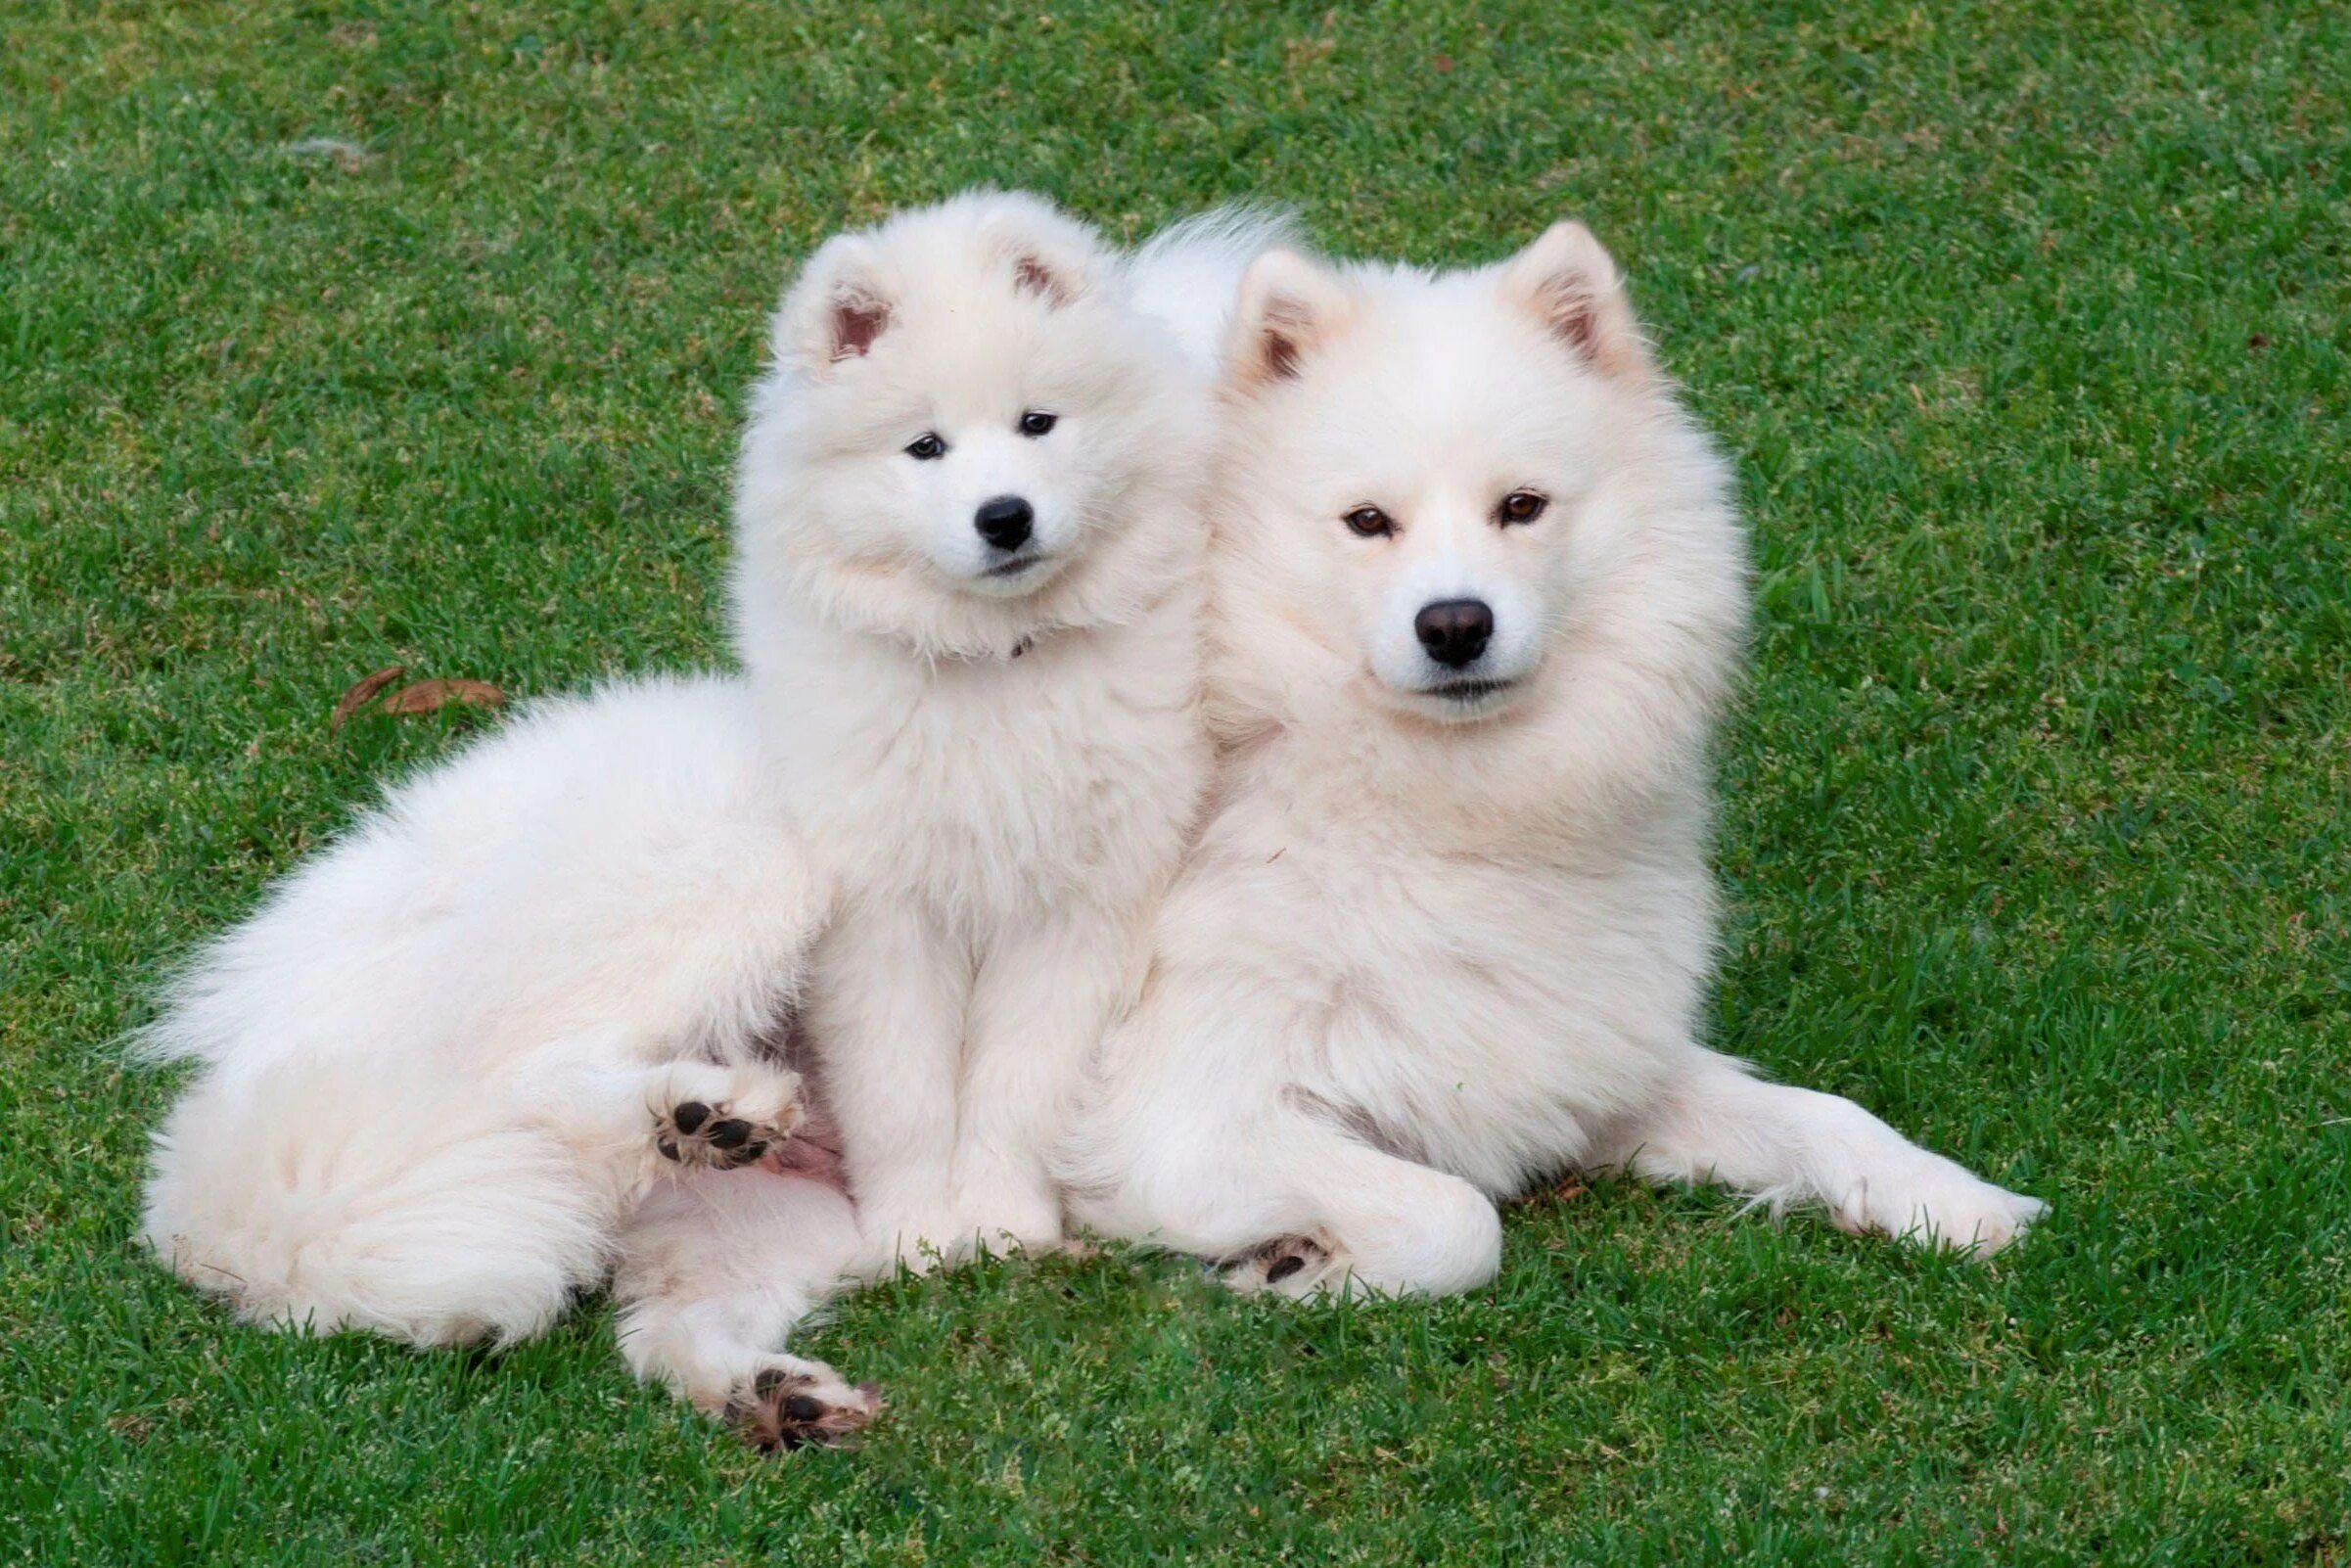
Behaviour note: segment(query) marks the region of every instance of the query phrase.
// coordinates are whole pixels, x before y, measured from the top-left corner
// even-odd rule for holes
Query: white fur
[[[1608,258],[1581,228],[1562,224],[1510,263],[1446,275],[1269,255],[1249,275],[1228,359],[1216,523],[1211,707],[1226,750],[1200,843],[1158,921],[1151,978],[1137,1010],[1105,1045],[1099,1088],[1062,1156],[1080,1219],[1104,1231],[1240,1262],[1234,1280],[1300,1294],[1343,1286],[1434,1294],[1476,1286],[1498,1267],[1499,1200],[1566,1167],[1627,1167],[1652,1179],[1721,1179],[1776,1204],[1821,1203],[1846,1225],[1991,1250],[2010,1241],[2042,1208],[1915,1147],[1849,1101],[1762,1082],[1694,1041],[1717,918],[1705,857],[1711,800],[1705,747],[1743,641],[1746,565],[1725,467],[1651,366]],[[1454,671],[1421,651],[1412,620],[1430,599],[1486,601],[1497,624],[1481,661]],[[1548,498],[1535,522],[1501,527],[1495,508],[1520,489]],[[1368,504],[1396,520],[1391,537],[1358,537],[1341,519]]]
[[[1194,246],[1163,245],[1135,279],[1085,234],[1030,201],[991,197],[953,202],[820,250],[778,315],[778,366],[761,392],[738,475],[736,607],[772,772],[796,803],[812,851],[848,891],[813,957],[805,1020],[869,1239],[868,1268],[989,1244],[1055,1242],[1063,1222],[1046,1162],[1084,1059],[1136,985],[1148,913],[1174,869],[1208,761],[1197,719],[1200,520],[1195,491],[1205,459],[1207,393],[1202,367],[1122,297],[1148,286],[1161,309],[1221,319],[1254,229],[1214,227]],[[971,592],[975,506],[1003,493],[1035,503],[1041,550],[1020,595]],[[888,318],[866,351],[844,353],[826,328],[841,303]],[[902,450],[924,434],[941,438],[945,455],[921,463]],[[1024,411],[1060,416],[1047,437],[1017,434]]]
[[[654,1190],[632,1213],[615,1274],[614,1293],[622,1305],[618,1331],[622,1358],[641,1380],[662,1383],[706,1410],[721,1411],[770,1367],[818,1382],[829,1403],[852,1404],[857,1398],[827,1365],[782,1354],[788,1335],[829,1298],[861,1242],[849,1196],[830,1185],[758,1170],[693,1173]]]
[[[148,1039],[156,1054],[198,1059],[205,1071],[158,1134],[145,1233],[183,1274],[258,1319],[364,1327],[426,1344],[535,1333],[605,1270],[618,1219],[661,1170],[650,1141],[651,1110],[672,1096],[735,1094],[726,1062],[771,1099],[790,1099],[791,1076],[758,1063],[752,1048],[788,1007],[826,889],[794,849],[754,762],[749,696],[737,681],[651,681],[537,707],[444,766],[390,793],[382,809],[283,882],[257,914],[200,957]]]
[[[797,1080],[771,1057],[786,1028],[827,1089],[870,1232],[863,1268],[904,1251],[1057,1239],[1062,1218],[1043,1166],[1083,1054],[1133,991],[1147,910],[1172,871],[1207,763],[1196,706],[1204,366],[1129,300],[1143,285],[1084,228],[1031,198],[978,194],[831,242],[810,260],[775,317],[775,365],[759,389],[738,473],[736,606],[745,678],[644,682],[540,708],[401,790],[191,967],[149,1043],[203,1070],[158,1137],[145,1234],[182,1274],[258,1319],[437,1343],[536,1332],[616,1261],[630,1365],[711,1407],[740,1399],[759,1372],[788,1369],[830,1402],[851,1401],[836,1377],[779,1354],[785,1333],[859,1257],[861,1238],[839,1192],[761,1170],[682,1174],[653,1151],[655,1117],[690,1098],[787,1127],[799,1118]],[[1154,303],[1222,323],[1251,230],[1225,227],[1161,258],[1188,278]],[[972,507],[1010,491],[1037,503],[1036,565],[1012,583],[979,575]],[[938,463],[901,450],[925,430],[950,442]],[[1017,435],[1024,409],[1060,415],[1049,436]]]

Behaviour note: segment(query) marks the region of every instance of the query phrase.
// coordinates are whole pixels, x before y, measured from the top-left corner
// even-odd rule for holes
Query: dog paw
[[[2001,1188],[1950,1162],[1938,1160],[1920,1176],[1906,1182],[1864,1183],[1833,1209],[1839,1226],[1853,1232],[1877,1231],[1913,1245],[1950,1250],[1978,1259],[1988,1258],[2014,1244],[2049,1208],[2043,1201]]]
[[[1346,1267],[1332,1245],[1319,1236],[1293,1236],[1274,1239],[1228,1266],[1220,1276],[1227,1287],[1243,1294],[1272,1293],[1300,1300],[1325,1291],[1346,1277]]]
[[[1059,1193],[1041,1178],[1032,1181],[1005,1179],[985,1183],[963,1193],[956,1232],[967,1253],[977,1247],[999,1257],[1010,1253],[1043,1254],[1060,1245],[1065,1236]]]
[[[869,1382],[852,1387],[822,1363],[795,1360],[764,1368],[727,1400],[722,1417],[748,1444],[765,1453],[812,1447],[850,1446],[885,1407],[877,1386]]]
[[[903,1207],[880,1203],[860,1206],[859,1222],[863,1244],[851,1271],[858,1277],[881,1278],[899,1270],[918,1275],[960,1264],[972,1250],[974,1238],[951,1209]]]
[[[2003,1189],[1991,1183],[1977,1181],[1973,1189],[1953,1200],[1921,1208],[1916,1222],[1904,1239],[1957,1249],[1976,1259],[1988,1258],[2013,1245],[2049,1209],[2043,1201]]]
[[[1042,1254],[1059,1245],[1064,1235],[1059,1199],[1051,1184],[982,1176],[967,1181],[959,1191],[886,1191],[860,1197],[856,1208],[863,1245],[851,1272],[863,1278],[880,1278],[901,1269],[916,1274],[962,1265],[983,1251],[1000,1258],[1014,1253]]]
[[[654,1149],[665,1159],[690,1169],[731,1170],[754,1164],[784,1143],[805,1119],[797,1077],[788,1073],[746,1073],[730,1075],[731,1083],[682,1087],[652,1109]]]

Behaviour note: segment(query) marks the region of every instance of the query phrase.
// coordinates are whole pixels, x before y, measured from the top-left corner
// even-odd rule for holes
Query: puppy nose
[[[995,549],[1008,552],[1018,548],[1031,537],[1034,513],[1030,503],[1024,497],[1008,495],[993,498],[981,504],[975,514],[975,527],[987,543]]]
[[[1428,603],[1416,614],[1413,627],[1420,643],[1431,659],[1455,669],[1475,662],[1485,650],[1494,631],[1494,617],[1489,605],[1478,599],[1457,599]]]

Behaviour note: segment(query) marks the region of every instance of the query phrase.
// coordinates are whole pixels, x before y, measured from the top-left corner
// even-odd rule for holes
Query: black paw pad
[[[757,1163],[787,1136],[784,1128],[729,1114],[725,1103],[689,1100],[654,1109],[652,1132],[659,1155],[676,1164],[694,1169],[736,1170]]]
[[[724,1416],[748,1443],[763,1452],[787,1452],[805,1447],[839,1446],[853,1442],[857,1434],[878,1414],[882,1405],[871,1384],[860,1386],[857,1400],[831,1403],[809,1391],[813,1381],[807,1376],[768,1367],[754,1378],[749,1394],[730,1403]]]
[[[1278,1286],[1307,1270],[1310,1265],[1318,1266],[1328,1261],[1329,1251],[1314,1237],[1293,1236],[1275,1239],[1259,1248],[1247,1262],[1236,1280],[1243,1288]]]

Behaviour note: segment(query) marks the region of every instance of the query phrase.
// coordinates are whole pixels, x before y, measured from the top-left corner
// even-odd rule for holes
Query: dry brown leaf
[[[483,681],[459,678],[435,678],[417,682],[402,688],[384,699],[382,712],[399,715],[410,715],[434,712],[453,702],[468,706],[495,708],[505,704],[506,696],[498,687]]]
[[[404,666],[393,665],[377,669],[350,685],[340,698],[330,716],[330,731],[339,730],[349,717],[404,673]]]
[[[1588,1185],[1574,1176],[1569,1176],[1548,1188],[1527,1195],[1523,1202],[1529,1206],[1546,1206],[1570,1203],[1585,1196],[1589,1189]]]

